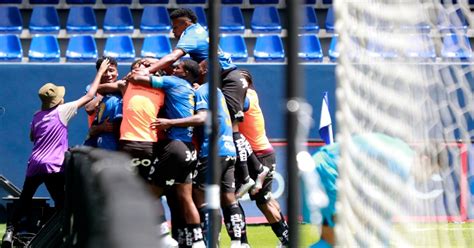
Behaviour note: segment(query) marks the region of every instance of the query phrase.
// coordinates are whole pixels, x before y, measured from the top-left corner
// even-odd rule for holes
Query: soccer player
[[[258,207],[264,215],[272,228],[273,231],[280,241],[283,246],[288,246],[288,226],[281,212],[280,205],[272,196],[272,189],[273,175],[267,171],[274,172],[276,163],[275,153],[266,135],[264,117],[261,109],[259,105],[259,99],[253,84],[252,76],[247,70],[241,70],[241,73],[249,84],[248,86],[246,104],[244,108],[245,114],[244,121],[239,124],[239,129],[249,142],[254,153],[257,157],[258,161],[249,160],[249,168],[255,168],[250,170],[251,176],[255,179],[256,183],[255,190],[252,189],[250,195],[251,200],[255,201]],[[252,173],[253,170],[260,174]]]
[[[99,95],[86,106],[86,111],[88,106],[96,109],[94,121],[90,127],[88,138],[84,144],[108,150],[118,150],[120,133],[120,125],[122,118],[122,96],[120,92],[113,92],[111,93],[107,93],[103,95]],[[110,65],[106,72],[101,79],[101,84],[116,82],[118,74],[117,67],[117,63],[115,59],[112,58],[108,60],[111,61]],[[101,62],[106,58],[99,58],[96,63],[96,68],[99,69]],[[99,99],[101,99],[97,107],[93,107]]]
[[[32,152],[28,162],[25,180],[18,204],[15,208],[10,225],[7,228],[2,240],[2,247],[12,247],[14,233],[20,221],[30,210],[33,196],[40,185],[44,183],[47,189],[54,201],[56,210],[63,208],[65,194],[64,189],[64,175],[63,166],[64,155],[68,148],[68,131],[67,126],[69,122],[77,113],[77,109],[83,106],[94,98],[101,78],[109,66],[109,62],[106,58],[102,63],[87,94],[72,102],[64,103],[65,87],[56,85],[52,83],[47,83],[40,88],[38,93],[41,100],[41,110],[35,113],[31,124],[30,135],[30,139],[34,144]]]
[[[233,142],[231,121],[222,92],[218,89],[218,119],[219,123],[218,154],[222,168],[221,180],[221,206],[227,231],[231,239],[231,247],[241,247],[241,236],[242,228],[245,224],[245,220],[242,219],[242,212],[235,196],[235,189],[234,168],[236,157],[236,151]],[[199,208],[201,216],[201,222],[204,227],[207,227],[206,220],[204,193],[205,187],[205,178],[208,165],[209,141],[209,136],[205,133],[203,129],[209,110],[209,87],[206,82],[196,90],[195,97],[196,106],[195,108],[196,114],[190,117],[179,119],[167,119],[159,118],[153,123],[153,127],[160,129],[165,129],[176,126],[184,127],[191,126],[199,126],[195,132],[200,138],[200,151],[198,155],[198,165],[193,180],[193,192],[196,205]],[[200,63],[202,74],[206,73],[208,69],[203,69],[206,63]]]
[[[179,210],[186,223],[185,227],[177,227],[177,231],[183,234],[184,239],[178,237],[179,246],[205,247],[200,221],[199,213],[192,199],[192,194],[191,173],[194,169],[197,161],[196,150],[192,142],[193,131],[193,127],[171,127],[166,130],[167,138],[158,142],[158,162],[154,167],[155,169],[152,175],[152,183],[158,187],[157,194],[162,195],[165,190],[170,189],[173,185],[177,188],[172,192],[176,194],[176,200],[180,205]],[[192,60],[185,60],[174,68],[173,76],[153,76],[132,74],[126,79],[132,84],[141,84],[164,90],[166,95],[164,107],[166,117],[171,119],[184,118],[192,116],[194,112],[194,91],[191,84],[197,80],[200,75],[199,67],[198,63]],[[171,211],[177,211],[175,208]]]
[[[320,210],[323,217],[323,223],[320,241],[310,247],[316,248],[331,247],[335,246],[334,224],[334,217],[336,212],[335,207],[338,190],[337,181],[339,176],[338,169],[340,161],[340,147],[339,143],[335,143],[322,147],[313,157],[316,167],[315,169],[319,175],[322,184],[329,199],[329,203],[327,207]],[[408,181],[409,175],[413,168],[413,164],[402,164],[398,161],[415,161],[415,153],[406,143],[399,139],[391,137],[381,133],[368,133],[352,137],[352,142],[361,152],[366,153],[375,158],[384,160],[388,170],[395,174],[403,181]],[[390,159],[393,154],[398,154],[396,160]],[[390,221],[391,217],[387,215],[387,221]],[[388,150],[391,154],[387,154]]]
[[[245,149],[250,146],[244,137],[239,133],[238,124],[243,118],[243,106],[247,89],[247,83],[231,60],[230,56],[219,50],[219,61],[221,69],[221,78],[222,82],[221,89],[226,101],[232,123],[234,144],[236,146],[238,158],[236,165],[236,169],[240,170],[242,186],[237,192],[240,195],[248,191],[255,183],[249,176],[247,165],[247,154],[252,152]],[[153,73],[161,69],[168,67],[187,54],[194,60],[199,63],[208,59],[209,39],[208,33],[197,21],[197,17],[192,10],[184,8],[180,8],[169,14],[172,21],[173,34],[179,40],[174,50],[169,54],[158,60],[148,60],[151,64],[149,71]]]

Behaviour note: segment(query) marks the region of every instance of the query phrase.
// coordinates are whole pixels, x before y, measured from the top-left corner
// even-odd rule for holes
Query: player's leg
[[[64,207],[65,195],[65,189],[64,191],[65,183],[65,177],[64,173],[54,173],[46,176],[45,181],[45,185],[53,200],[55,204],[55,206],[56,212]]]

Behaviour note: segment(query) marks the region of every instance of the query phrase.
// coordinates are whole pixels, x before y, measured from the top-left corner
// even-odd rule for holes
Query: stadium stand
[[[162,6],[145,6],[142,14],[140,26],[140,32],[144,33],[167,32],[171,31],[171,24],[168,11],[167,11],[166,7]]]
[[[30,33],[34,34],[41,33],[58,33],[60,29],[59,19],[57,11],[53,6],[35,6],[32,12],[29,27]]]
[[[22,0],[0,0],[0,4],[21,4],[22,2]]]
[[[132,2],[132,0],[102,0],[102,3],[107,5],[108,4],[121,4],[130,5]]]
[[[222,0],[221,3],[224,4],[242,4],[243,2],[243,0]]]
[[[201,6],[183,6],[190,9],[195,13],[198,18],[198,23],[202,26],[207,29],[207,17],[204,8]]]
[[[98,57],[98,52],[95,41],[93,36],[89,35],[81,35],[79,36],[74,36],[69,39],[69,43],[66,52],[66,61],[71,62],[95,62]]]
[[[282,28],[279,14],[277,8],[274,6],[257,6],[254,10],[252,15],[251,26],[252,32],[256,33],[277,32],[281,32]]]
[[[328,52],[328,55],[331,62],[336,62],[336,61],[339,56],[339,51],[337,50],[338,36],[339,35],[334,35],[331,40]]]
[[[278,4],[279,2],[279,0],[250,0],[250,4]]]
[[[305,61],[321,62],[323,59],[323,54],[320,42],[318,37],[314,34],[304,34],[299,36],[300,42],[300,51],[298,54],[301,59]]]
[[[34,36],[32,39],[28,55],[30,61],[35,62],[59,62],[60,58],[60,50],[57,38],[52,35],[45,35],[43,36]]]
[[[305,4],[316,4],[316,0],[305,0]]]
[[[248,59],[248,52],[246,44],[244,38],[240,35],[235,35],[223,34],[220,38],[220,46],[223,51],[230,54],[233,61],[238,62],[246,62]]]
[[[73,6],[69,11],[68,17],[66,25],[66,29],[69,34],[78,33],[97,33],[97,24],[95,14],[93,8],[90,6]]]
[[[330,33],[334,33],[335,32],[334,19],[334,12],[332,6],[328,9],[327,16],[325,22],[326,32]]]
[[[172,50],[171,44],[169,40],[168,36],[162,35],[154,35],[152,36],[146,36],[143,42],[143,45],[141,51],[141,56],[144,57],[162,58],[164,56],[170,53]]]
[[[409,35],[411,36],[410,40],[412,41],[412,45],[405,51],[405,56],[411,58],[417,58],[423,61],[435,61],[436,57],[436,55],[435,46],[433,41],[429,35],[425,33],[420,33],[422,34],[413,34]]]
[[[463,14],[461,9],[457,8],[459,9],[455,9],[444,11],[440,11],[438,18],[438,29],[442,32],[449,32],[457,30],[460,30],[467,31],[468,25],[469,25],[464,14]]]
[[[206,2],[206,0],[176,0],[176,3],[179,4],[205,4]]]
[[[104,33],[132,33],[134,28],[132,14],[130,10],[127,6],[112,6],[107,8],[104,19],[104,26],[103,24]]]
[[[397,50],[388,48],[382,44],[380,44],[380,40],[370,40],[370,38],[367,42],[367,49],[371,56],[376,57],[381,57],[387,59],[392,59],[398,57]],[[356,53],[359,51],[353,51]]]
[[[29,3],[32,4],[45,4],[54,5],[59,3],[59,0],[29,0]]]
[[[443,34],[443,46],[441,50],[441,57],[448,60],[453,59],[459,59],[463,61],[468,61],[472,59],[472,49],[470,44],[469,39],[464,33],[464,35],[449,33],[451,34]]]
[[[69,4],[95,4],[96,2],[96,0],[66,0],[66,3]]]
[[[135,58],[135,50],[133,42],[130,36],[126,35],[119,35],[117,36],[111,36],[107,38],[105,45],[104,52],[104,56],[108,56],[116,58],[119,61],[133,61]]]
[[[0,9],[0,16],[2,16],[2,18],[0,18],[0,32],[3,33],[21,33],[23,24],[23,22],[21,14],[19,8],[15,6],[1,6]]]
[[[283,62],[285,58],[285,54],[282,40],[280,36],[275,34],[270,34],[268,35],[262,35],[258,36],[256,42],[254,50],[254,57],[256,62]]]
[[[22,60],[22,56],[23,52],[22,47],[20,40],[18,36],[13,34],[8,34],[4,35],[0,35],[0,61],[6,61],[11,62],[15,61],[19,62]]]
[[[244,20],[241,9],[239,6],[223,6],[221,7],[220,18],[220,31],[223,32],[236,32],[243,33],[245,30],[245,25]]]
[[[317,17],[314,9],[310,6],[304,6],[303,9],[301,17],[302,18],[300,26],[300,30],[304,31],[305,32],[319,32],[319,25]]]

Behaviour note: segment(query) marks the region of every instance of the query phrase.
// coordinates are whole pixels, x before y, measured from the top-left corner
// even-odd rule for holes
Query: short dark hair
[[[248,87],[252,89],[254,89],[253,81],[252,76],[249,71],[244,69],[240,69],[240,74],[244,77],[248,84]]]
[[[142,59],[136,59],[131,65],[131,69],[132,71],[137,64],[139,65],[140,63],[141,65]]]
[[[188,73],[191,75],[191,79],[192,79],[191,83],[193,83],[197,81],[199,79],[200,75],[200,69],[199,64],[195,61],[191,59],[187,59],[182,61],[183,65],[183,67],[186,71]]]
[[[115,58],[107,56],[104,56],[100,58],[96,61],[96,70],[100,70],[99,69],[102,63],[105,59],[108,59],[109,61],[109,65],[112,65],[116,67],[118,66],[117,60]]]
[[[186,17],[190,19],[192,23],[197,23],[197,17],[196,15],[191,9],[187,8],[179,8],[175,10],[170,14],[170,19],[173,20],[182,17]]]

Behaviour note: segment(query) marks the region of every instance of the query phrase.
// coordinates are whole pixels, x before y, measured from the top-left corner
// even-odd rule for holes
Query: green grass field
[[[445,244],[449,244],[453,247],[474,247],[474,245],[470,246],[466,246],[465,244],[474,244],[474,223],[444,223],[440,224],[420,224],[412,225],[412,228],[405,235],[415,243],[414,247],[438,247],[442,248],[446,247]],[[250,225],[247,230],[249,242],[253,248],[269,248],[276,247],[279,242],[273,233],[270,226],[266,225]],[[317,229],[310,225],[301,225],[300,247],[306,247],[318,240]],[[221,247],[229,247],[230,241],[224,227],[221,232]],[[4,233],[6,228],[5,224],[0,224],[0,236]],[[391,240],[391,247],[401,247],[396,240]],[[464,239],[462,244],[458,241]],[[396,224],[394,228],[400,228]]]

